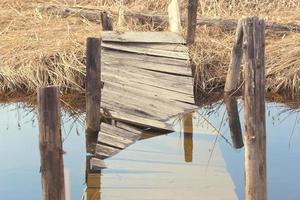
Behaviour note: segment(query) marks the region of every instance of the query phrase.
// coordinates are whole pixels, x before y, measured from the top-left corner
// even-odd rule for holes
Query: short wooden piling
[[[65,200],[65,189],[64,172],[63,155],[61,129],[60,104],[59,106],[59,92],[57,87],[45,87],[38,90],[38,110],[39,132],[39,143],[40,149],[41,167],[42,189],[43,200]]]
[[[87,62],[86,67],[86,133],[98,133],[100,129],[100,113],[101,91],[101,40],[97,38],[87,38],[86,58]]]
[[[198,0],[189,0],[188,3],[188,16],[187,33],[187,38],[186,40],[189,45],[194,43],[195,38],[195,34],[197,22],[197,16]]]
[[[113,26],[111,18],[109,17],[107,12],[103,11],[105,12],[101,12],[101,18],[102,30],[105,31],[111,31],[113,30]]]
[[[181,22],[179,6],[178,0],[170,0],[170,2],[168,8],[169,26],[169,30],[172,32],[178,33],[180,32],[182,28],[181,26]]]
[[[240,19],[237,26],[235,40],[232,52],[231,61],[229,66],[228,69],[224,91],[226,93],[231,93],[235,91],[238,87],[240,73],[240,69],[243,53],[243,48],[242,50],[243,42],[243,34],[242,19]]]
[[[235,96],[225,95],[224,98],[224,100],[227,112],[228,118],[228,122],[230,130],[232,142],[233,147],[237,149],[241,148],[244,146],[243,141],[243,139],[241,127],[239,116],[237,101]]]
[[[244,37],[243,42],[244,46],[246,63],[244,73],[245,84],[244,101],[244,108],[245,130],[244,138],[245,148],[245,190],[246,200],[267,200],[267,188],[266,165],[266,137],[265,114],[265,67],[264,63],[265,47],[264,33],[265,27],[264,21],[260,20],[256,17],[251,17],[243,20],[242,26],[243,26]]]

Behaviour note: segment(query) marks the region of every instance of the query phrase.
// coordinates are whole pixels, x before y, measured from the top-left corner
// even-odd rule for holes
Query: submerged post
[[[100,39],[96,38],[87,38],[86,57],[86,94],[86,133],[98,133],[100,129],[100,111],[101,91],[101,60],[100,56],[101,52],[101,43]]]
[[[187,40],[186,38],[187,44],[191,44],[194,43],[195,38],[195,34],[197,22],[197,16],[198,0],[189,0],[188,3],[188,17],[187,34]]]
[[[183,118],[183,122],[184,140],[184,152],[185,162],[192,162],[193,160],[193,113],[187,113]]]
[[[43,196],[43,200],[65,200],[65,186],[64,175],[63,152],[62,148],[61,127],[60,109],[59,100],[59,92],[57,87],[46,87],[38,89],[38,110],[39,132],[39,140],[41,163],[42,192]]]
[[[244,37],[243,41],[245,53],[245,58],[246,62],[244,76],[245,81],[244,104],[245,132],[244,136],[245,150],[245,188],[246,200],[267,200],[267,188],[266,165],[266,137],[265,114],[265,64],[264,60],[265,50],[265,42],[264,35],[265,25],[263,20],[260,20],[256,17],[251,17],[243,20],[242,26],[243,26]]]
[[[226,93],[230,93],[234,92],[237,88],[238,86],[240,73],[240,69],[243,53],[242,44],[243,46],[243,33],[242,20],[244,19],[240,19],[237,26],[235,40],[234,45],[232,50],[232,54],[230,64],[228,68],[228,72],[227,74],[226,81],[224,91]]]

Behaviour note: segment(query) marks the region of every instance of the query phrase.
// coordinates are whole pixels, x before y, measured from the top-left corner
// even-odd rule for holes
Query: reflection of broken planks
[[[133,143],[137,140],[138,140],[142,132],[139,130],[121,123],[119,123],[118,127],[111,125],[103,123],[101,125],[101,130],[98,135],[98,143],[96,144],[95,155],[99,158],[103,159],[114,155],[123,149],[127,147]]]
[[[118,121],[122,121],[136,125],[163,130],[173,130],[172,125],[166,122],[173,116],[195,109],[193,93],[193,81],[191,69],[188,66],[188,50],[182,37],[174,33],[166,32],[130,32],[122,33],[105,31],[107,32],[102,32],[102,46],[103,50],[101,55],[102,69],[101,76],[104,83],[102,94],[101,105],[108,110],[112,117]],[[125,144],[114,144],[120,147]],[[111,148],[106,148],[107,152],[111,151]]]

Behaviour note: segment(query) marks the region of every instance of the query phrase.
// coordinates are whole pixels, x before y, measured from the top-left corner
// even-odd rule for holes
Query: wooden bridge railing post
[[[265,113],[265,67],[264,63],[265,49],[265,41],[264,36],[265,24],[263,20],[260,20],[256,17],[250,17],[245,19],[244,18],[242,24],[244,33],[243,40],[245,57],[246,63],[244,73],[245,84],[244,101],[245,135],[244,133],[245,153],[245,188],[246,200],[266,200],[267,198],[266,158],[266,136]]]
[[[230,93],[234,92],[237,88],[238,86],[240,73],[240,69],[243,53],[243,48],[242,50],[243,42],[243,33],[242,20],[244,19],[240,19],[237,26],[235,40],[233,48],[232,53],[231,61],[229,66],[228,69],[224,91],[226,93]]]
[[[180,13],[178,0],[170,0],[170,2],[168,8],[169,26],[169,30],[172,32],[179,33],[181,30],[181,24]]]
[[[189,0],[188,3],[188,15],[187,32],[187,38],[186,40],[189,45],[193,43],[194,43],[195,38],[195,34],[197,23],[197,16],[198,0]]]
[[[86,67],[86,133],[98,133],[100,129],[100,113],[101,91],[101,40],[97,38],[87,38],[86,57],[87,62]]]
[[[46,87],[38,89],[38,110],[39,132],[39,141],[41,161],[41,170],[42,188],[43,200],[65,200],[65,190],[64,171],[61,128],[60,106],[59,103],[59,91],[57,87]]]
[[[102,30],[105,31],[111,31],[113,30],[113,26],[111,18],[109,17],[107,12],[103,11],[105,12],[101,12],[101,18]]]

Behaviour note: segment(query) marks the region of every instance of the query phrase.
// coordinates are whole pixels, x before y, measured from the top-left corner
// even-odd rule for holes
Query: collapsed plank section
[[[133,143],[138,140],[142,133],[142,130],[136,129],[125,124],[121,123],[119,127],[112,125],[104,123],[102,123],[101,126],[101,130],[98,135],[98,141],[96,145],[95,156],[102,159],[113,156]]]
[[[167,122],[172,117],[190,111],[196,108],[194,104],[193,85],[194,82],[191,69],[188,63],[189,62],[188,49],[185,45],[185,41],[179,34],[168,32],[128,32],[122,33],[110,31],[105,31],[101,33],[102,43],[102,51],[101,55],[102,69],[101,79],[104,83],[102,91],[102,96],[101,105],[108,111],[112,118],[121,121],[147,128],[172,131],[172,125]],[[117,144],[120,148],[123,144]]]

